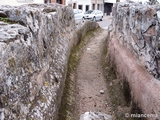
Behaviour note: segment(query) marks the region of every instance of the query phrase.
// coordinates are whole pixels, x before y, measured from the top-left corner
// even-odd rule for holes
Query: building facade
[[[80,9],[84,11],[82,12],[88,11],[86,10],[91,10],[92,9],[91,4],[91,0],[66,0],[66,5],[69,6],[70,6],[74,9]]]
[[[112,8],[114,3],[116,3],[116,0],[104,0],[104,14],[109,15],[112,13]]]
[[[104,14],[109,15],[113,14],[112,13],[112,8],[114,4],[118,1],[119,2],[126,2],[126,0],[104,0]]]
[[[104,11],[104,6],[103,8],[104,4],[104,1],[102,0],[91,0],[92,4],[92,10],[99,10]]]
[[[57,3],[65,5],[65,0],[0,0],[0,5],[9,5],[16,6],[24,4],[28,4],[37,3],[42,3],[40,4],[45,3]]]
[[[24,4],[37,3],[44,3],[44,0],[0,0],[0,5],[9,5],[16,6]]]
[[[65,0],[50,0],[50,3],[57,3],[65,5]]]
[[[70,6],[74,9],[79,9],[83,10],[83,12],[87,11],[88,10],[99,10],[103,11],[104,9],[104,4],[103,0],[66,0],[66,5],[69,6]]]

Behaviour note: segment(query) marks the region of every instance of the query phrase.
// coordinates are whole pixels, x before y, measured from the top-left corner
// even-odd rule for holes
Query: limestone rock
[[[104,90],[100,90],[100,93],[103,94],[104,94]]]
[[[149,5],[145,5],[137,3],[117,3],[113,8],[115,12],[113,13],[114,15],[112,23],[112,27],[111,31],[113,31],[121,44],[126,47],[135,54],[141,65],[143,65],[148,71],[148,72],[152,74],[155,78],[160,79],[160,30],[160,26],[159,22],[160,18],[160,12],[159,14],[160,6],[158,5],[151,6]]]
[[[66,77],[67,65],[68,60],[70,52],[73,46],[77,44],[81,37],[88,31],[98,27],[96,23],[92,22],[86,22],[80,25],[75,26],[75,21],[73,16],[73,12],[70,7],[64,6],[57,4],[31,4],[29,5],[24,5],[16,7],[8,6],[0,6],[0,17],[4,18],[0,24],[0,118],[8,120],[18,119],[39,120],[52,120],[57,118],[57,116]]]
[[[101,112],[93,112],[89,111],[91,112],[86,112],[80,116],[80,120],[112,120],[112,116]]]

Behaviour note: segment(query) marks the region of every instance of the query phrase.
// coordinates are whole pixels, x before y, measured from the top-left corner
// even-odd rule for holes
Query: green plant
[[[68,67],[66,78],[65,86],[63,96],[62,95],[61,107],[59,111],[59,119],[57,120],[76,120],[74,115],[76,110],[75,111],[76,94],[75,96],[76,90],[76,82],[75,78],[76,70],[78,66],[81,56],[83,53],[84,48],[87,43],[88,43],[90,39],[89,38],[94,35],[93,33],[99,29],[96,29],[88,32],[87,32],[85,36],[82,36],[81,31],[80,31],[76,34],[79,34],[79,38],[78,36],[79,41],[76,46],[72,49],[69,59],[68,63]]]
[[[11,24],[11,21],[7,18],[0,17],[0,21],[2,21],[6,23]]]

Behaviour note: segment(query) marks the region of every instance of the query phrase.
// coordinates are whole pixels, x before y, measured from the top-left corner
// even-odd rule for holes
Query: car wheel
[[[85,20],[84,16],[82,19],[83,23]]]
[[[93,17],[92,21],[96,21],[96,17]]]
[[[102,21],[103,15],[100,20],[101,21]]]

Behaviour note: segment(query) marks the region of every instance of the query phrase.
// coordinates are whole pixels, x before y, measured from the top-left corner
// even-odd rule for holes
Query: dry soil
[[[76,87],[77,91],[76,104],[76,109],[78,113],[77,120],[79,119],[80,115],[84,113],[84,112],[91,111],[102,112],[107,114],[111,114],[111,108],[109,104],[109,100],[108,93],[106,85],[106,82],[104,77],[102,68],[101,63],[101,56],[103,48],[103,46],[107,36],[107,30],[99,29],[98,31],[94,32],[93,38],[92,36],[89,41],[85,47],[78,66],[76,73],[76,82],[77,80]]]

